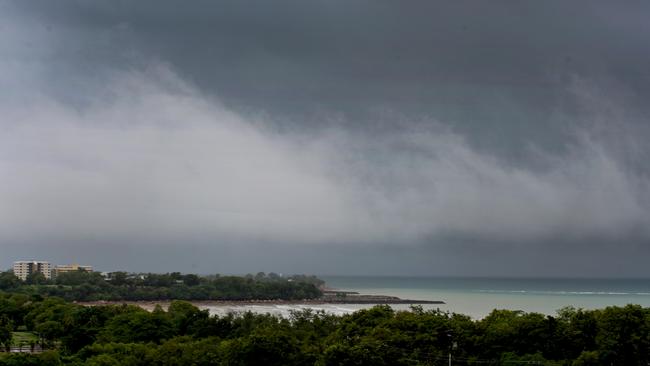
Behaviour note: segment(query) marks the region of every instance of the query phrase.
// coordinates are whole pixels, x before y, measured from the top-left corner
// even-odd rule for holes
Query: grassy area
[[[13,336],[12,343],[15,346],[20,346],[21,344],[25,345],[29,345],[32,342],[37,343],[38,341],[38,337],[33,333],[31,332],[19,331],[17,332],[13,332]]]

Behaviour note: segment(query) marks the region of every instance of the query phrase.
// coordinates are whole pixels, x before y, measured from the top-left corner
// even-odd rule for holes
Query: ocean
[[[446,304],[422,305],[426,309],[436,309],[465,314],[477,319],[484,317],[494,309],[519,310],[554,315],[561,307],[570,306],[578,308],[592,309],[615,305],[638,304],[650,308],[650,279],[592,279],[528,278],[461,278],[419,277],[319,276],[332,288],[369,294],[387,295],[416,300],[441,300]],[[337,314],[349,313],[372,305],[329,304],[316,306],[308,305],[272,305],[212,306],[208,308],[212,313],[222,314],[232,311],[244,311],[265,312],[286,316],[293,310],[309,307]],[[408,309],[410,305],[392,305],[395,309],[402,310]]]

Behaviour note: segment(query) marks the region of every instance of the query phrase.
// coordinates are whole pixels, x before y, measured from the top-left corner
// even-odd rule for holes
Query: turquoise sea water
[[[426,309],[438,309],[469,315],[477,319],[484,317],[495,308],[526,311],[554,315],[558,309],[567,306],[589,309],[601,308],[614,305],[639,304],[645,307],[650,307],[650,279],[525,279],[483,278],[448,278],[319,276],[326,281],[328,286],[336,289],[354,291],[366,294],[375,294],[397,296],[405,299],[424,300],[442,300],[446,304],[422,305]],[[240,312],[249,311],[287,316],[294,310],[310,308],[336,314],[345,314],[374,305],[334,304],[308,305],[290,304],[220,305],[201,306],[212,313],[221,315],[231,312]],[[409,305],[391,305],[398,310],[407,310]]]
[[[402,298],[422,300],[443,300],[445,305],[426,306],[425,308],[438,308],[469,315],[475,318],[481,318],[496,308],[537,312],[552,315],[559,309],[566,306],[589,309],[600,308],[613,305],[639,304],[650,308],[650,279],[600,279],[484,278],[438,278],[416,277],[363,277],[341,276],[319,276],[324,279],[329,287],[344,290],[356,291],[366,294],[376,294],[397,296]]]

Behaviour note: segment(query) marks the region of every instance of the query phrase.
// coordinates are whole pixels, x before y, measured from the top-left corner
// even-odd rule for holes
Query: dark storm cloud
[[[153,55],[173,64],[180,74],[207,89],[220,92],[221,97],[250,106],[252,102],[269,109],[287,112],[321,105],[349,110],[364,106],[426,106],[443,98],[444,102],[476,104],[478,98],[494,92],[527,92],[535,105],[568,77],[578,75],[593,77],[616,76],[638,88],[647,89],[648,75],[646,65],[650,55],[647,44],[650,28],[642,15],[650,11],[648,4],[641,2],[624,6],[607,2],[487,2],[447,1],[397,3],[391,2],[300,2],[195,2],[190,5],[171,1],[63,2],[31,1],[14,3],[52,30],[63,27],[67,41],[61,41],[72,53],[60,55],[78,66],[111,66],[131,51]]]
[[[180,77],[198,85],[204,91],[217,94],[228,106],[243,111],[264,111],[277,118],[285,128],[329,126],[335,114],[349,127],[365,131],[395,129],[394,114],[413,121],[425,115],[452,125],[478,147],[501,152],[509,159],[531,140],[550,148],[562,148],[556,141],[566,122],[559,117],[556,109],[569,107],[567,87],[575,77],[606,83],[622,83],[632,94],[628,100],[639,109],[648,93],[650,51],[647,46],[650,30],[644,16],[650,6],[643,2],[628,3],[624,6],[607,2],[415,1],[407,4],[390,2],[285,1],[275,2],[206,1],[183,5],[173,1],[62,2],[30,1],[12,3],[33,25],[59,34],[47,59],[56,71],[50,74],[57,92],[77,101],[88,95],[77,91],[92,81],[103,84],[102,71],[139,66],[143,59],[157,58],[170,64]],[[61,85],[73,85],[73,91],[61,90]]]
[[[313,272],[457,273],[456,267],[469,264],[474,273],[557,273],[545,266],[501,265],[541,258],[557,265],[561,274],[594,273],[613,251],[631,260],[627,274],[642,275],[641,264],[631,259],[647,249],[650,206],[646,147],[650,50],[647,3],[568,2],[244,2],[77,2],[19,1],[2,3],[0,38],[0,110],[3,116],[0,143],[1,200],[0,227],[3,249],[24,255],[57,247],[100,261],[110,257],[106,247],[151,255],[146,264],[152,269],[188,250],[180,266],[213,271],[204,259],[214,255],[221,271],[276,270],[268,264],[304,271],[297,262],[315,262]],[[403,264],[396,265],[393,258],[401,251]],[[544,253],[563,253],[556,260]],[[264,258],[254,256],[264,247]]]

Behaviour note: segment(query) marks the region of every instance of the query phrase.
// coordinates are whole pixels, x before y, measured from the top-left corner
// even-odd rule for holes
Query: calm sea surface
[[[330,287],[342,290],[356,291],[365,294],[391,295],[406,299],[425,300],[440,300],[446,303],[441,305],[424,305],[424,309],[440,309],[469,315],[475,318],[485,317],[494,308],[537,312],[552,315],[559,309],[566,306],[589,309],[600,308],[613,305],[640,304],[645,307],[650,307],[650,279],[542,279],[464,278],[390,277],[320,276]],[[300,305],[261,305],[259,306],[222,306],[209,308],[212,313],[222,314],[231,311],[245,311],[266,312],[287,316],[291,310],[308,307]],[[369,305],[316,305],[310,307],[338,314],[349,313]],[[409,305],[394,305],[395,309],[408,309]]]
[[[332,276],[323,278],[330,287],[367,293],[393,295],[403,298],[423,300],[441,300],[446,303],[437,307],[444,310],[466,314],[475,317],[483,317],[496,308],[538,312],[551,315],[556,313],[556,310],[566,306],[571,306],[589,309],[600,308],[612,305],[639,304],[650,308],[650,279],[546,279],[482,278],[436,278],[414,277],[354,277]]]

